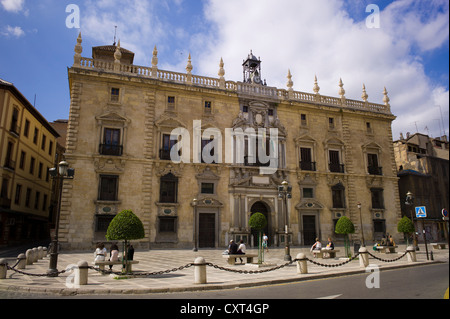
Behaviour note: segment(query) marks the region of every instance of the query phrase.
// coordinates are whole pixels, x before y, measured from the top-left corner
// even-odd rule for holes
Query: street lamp
[[[278,196],[280,199],[284,199],[285,213],[285,255],[284,260],[287,261],[292,261],[292,259],[290,255],[289,238],[288,216],[287,199],[293,198],[292,197],[292,193],[291,195],[292,188],[286,180],[281,183],[281,184],[278,188]]]
[[[54,277],[58,276],[57,264],[58,258],[58,241],[59,223],[61,207],[61,201],[63,185],[63,181],[66,179],[74,179],[75,169],[69,168],[69,164],[65,161],[61,161],[56,168],[50,168],[49,173],[52,178],[58,180],[59,191],[58,198],[58,206],[55,227],[55,232],[52,241],[50,256],[49,268],[46,275]]]
[[[195,197],[192,201],[191,205],[193,206],[194,214],[194,219],[193,217],[194,223],[194,246],[193,251],[196,252],[198,251],[197,238],[198,238],[197,233],[197,207],[198,199],[196,198]]]
[[[413,224],[414,228],[413,239],[415,250],[418,251],[419,249],[417,242],[417,239],[415,227],[413,210],[415,209],[413,208],[414,202],[414,194],[410,191],[408,191],[406,195],[406,198],[405,205],[410,206],[411,210],[411,220]]]
[[[361,211],[362,205],[359,201],[357,205],[357,206],[359,210],[360,216],[361,229],[362,243],[362,247],[365,247],[365,243],[363,227],[362,215]]]

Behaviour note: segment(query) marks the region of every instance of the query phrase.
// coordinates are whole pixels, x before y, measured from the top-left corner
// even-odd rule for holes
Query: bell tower
[[[259,84],[263,84],[261,77],[261,60],[253,55],[252,51],[251,50],[249,55],[247,59],[243,62],[243,82],[246,83]]]

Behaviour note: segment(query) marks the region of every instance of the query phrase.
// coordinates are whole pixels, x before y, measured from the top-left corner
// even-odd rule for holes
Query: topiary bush
[[[348,217],[344,216],[340,217],[336,224],[335,231],[338,234],[343,234],[344,236],[344,243],[346,256],[351,256],[350,246],[349,243],[348,234],[352,234],[355,232],[355,228],[353,223],[352,222]]]
[[[258,232],[258,264],[262,264],[263,260],[264,262],[264,257],[263,253],[264,251],[262,245],[262,231],[267,225],[267,220],[265,216],[261,213],[257,212],[252,215],[249,220],[249,226],[253,229],[257,230]]]
[[[140,219],[130,210],[124,210],[114,217],[109,226],[107,230],[106,237],[107,240],[124,240],[123,249],[123,271],[127,268],[125,265],[128,258],[125,250],[127,247],[127,240],[136,240],[141,239],[145,237],[145,232],[144,227]]]
[[[409,234],[414,233],[415,231],[414,223],[408,217],[404,216],[399,222],[397,226],[397,228],[398,232],[403,233],[405,238],[406,238],[407,246],[409,246]]]

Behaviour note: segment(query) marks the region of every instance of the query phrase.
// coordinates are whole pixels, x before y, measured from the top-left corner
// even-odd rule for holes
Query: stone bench
[[[231,255],[223,255],[223,258],[227,258],[228,264],[233,265],[235,265],[236,259],[237,258],[246,258],[246,263],[252,263],[254,258],[259,256],[256,254],[233,254]]]
[[[376,246],[377,251],[381,253],[396,253],[396,248],[398,248],[398,246]]]
[[[335,250],[323,248],[320,250],[313,250],[312,252],[314,255],[314,257],[321,258],[335,258],[337,252],[340,252],[340,250]]]
[[[104,260],[106,261],[96,261],[95,260],[94,265],[99,267],[100,270],[104,271],[106,265],[121,265],[125,262],[118,260],[120,261],[110,261]],[[132,260],[127,260],[126,265],[126,271],[127,273],[131,273],[132,271],[132,265],[134,264],[138,264],[139,262],[140,261]]]
[[[435,249],[446,249],[446,244],[438,243],[431,243],[431,244],[434,250]]]

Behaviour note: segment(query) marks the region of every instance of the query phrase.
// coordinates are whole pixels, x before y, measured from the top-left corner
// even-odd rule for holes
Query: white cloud
[[[25,35],[25,33],[22,29],[21,27],[15,26],[17,27],[12,27],[8,25],[4,28],[4,29],[0,31],[0,34],[7,37],[13,37],[20,38],[20,37]]]
[[[5,10],[9,12],[12,12],[17,13],[23,10],[25,0],[1,0],[0,2]]]
[[[360,100],[364,82],[371,102],[382,103],[384,85],[388,89],[393,113],[398,117],[393,126],[394,139],[402,132],[415,132],[415,122],[419,122],[419,127],[433,127],[440,116],[436,104],[440,106],[448,118],[449,92],[426,75],[420,54],[428,53],[447,44],[449,36],[449,9],[448,0],[396,0],[381,12],[381,29],[368,29],[365,24],[365,5],[350,5],[343,0],[294,1],[290,0],[204,0],[203,19],[187,19],[184,25],[178,20],[191,4],[180,0],[150,1],[129,1],[125,7],[119,0],[87,0],[82,21],[83,35],[95,39],[99,45],[112,43],[115,24],[122,46],[136,53],[135,64],[149,65],[154,44],[158,45],[160,68],[183,72],[187,59],[187,50],[191,52],[195,74],[217,77],[220,58],[224,60],[227,80],[241,81],[242,77],[242,62],[251,50],[262,59],[262,76],[267,79],[268,85],[286,89],[288,68],[293,76],[294,90],[312,92],[314,76],[318,77],[321,94],[337,96],[339,78],[343,79],[347,98]],[[358,16],[355,22],[349,15]],[[445,124],[448,132],[448,119]]]

